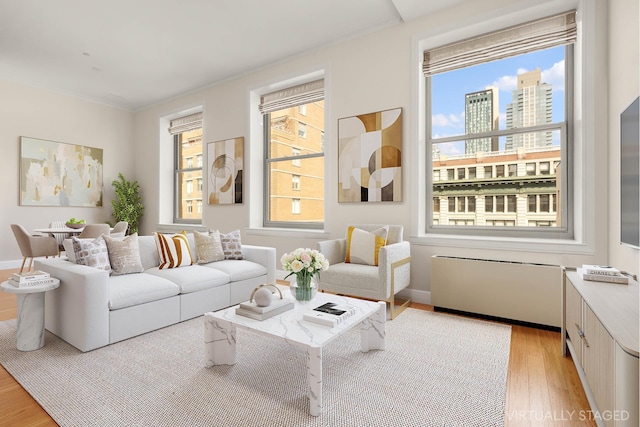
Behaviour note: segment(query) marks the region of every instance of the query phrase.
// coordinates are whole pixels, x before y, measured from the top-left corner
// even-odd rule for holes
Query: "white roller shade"
[[[429,76],[440,73],[466,67],[556,46],[574,43],[577,37],[576,18],[576,11],[572,10],[558,15],[522,24],[505,29],[425,51],[424,52],[423,69],[425,76]]]
[[[317,80],[312,82],[302,84],[273,92],[262,96],[259,106],[259,111],[263,114],[312,102],[319,101],[324,99],[324,80]]]
[[[174,135],[182,133],[191,130],[197,129],[202,127],[202,112],[198,112],[184,117],[178,118],[171,120],[169,129],[168,130],[170,134]]]

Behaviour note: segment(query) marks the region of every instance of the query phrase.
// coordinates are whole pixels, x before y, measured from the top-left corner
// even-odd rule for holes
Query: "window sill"
[[[326,230],[282,228],[253,227],[255,228],[246,228],[245,231],[247,235],[267,236],[278,237],[312,238],[322,239],[326,239],[330,236]]]
[[[593,247],[586,243],[573,240],[551,239],[517,238],[482,236],[468,236],[437,234],[424,234],[422,235],[412,235],[409,240],[413,245],[434,246],[480,249],[517,251],[530,252],[593,255],[595,251]]]

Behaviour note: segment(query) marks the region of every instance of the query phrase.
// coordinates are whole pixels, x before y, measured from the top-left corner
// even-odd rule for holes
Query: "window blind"
[[[423,70],[426,77],[436,74],[530,52],[575,42],[577,37],[576,18],[576,10],[567,12],[538,20],[525,23],[505,29],[424,51]]]
[[[187,131],[197,129],[202,127],[202,112],[201,112],[178,118],[174,119],[170,121],[170,125],[168,129],[169,133],[173,135],[179,134]]]
[[[315,81],[306,83],[273,92],[262,96],[259,106],[259,111],[263,114],[312,102],[319,101],[324,99],[324,80],[317,80]]]

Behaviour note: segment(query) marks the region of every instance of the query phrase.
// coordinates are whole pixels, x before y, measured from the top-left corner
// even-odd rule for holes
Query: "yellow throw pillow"
[[[349,226],[347,233],[346,263],[351,263],[371,265],[377,266],[380,248],[386,244],[388,229],[388,225],[370,232],[351,226]]]
[[[154,233],[156,245],[160,262],[159,268],[164,269],[175,268],[183,266],[188,266],[193,264],[193,260],[191,254],[186,232],[182,232],[177,234],[168,234]]]

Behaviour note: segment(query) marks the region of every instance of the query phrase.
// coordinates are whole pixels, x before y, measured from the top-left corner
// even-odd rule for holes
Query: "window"
[[[442,159],[455,166],[457,179],[463,179],[460,170],[467,170],[467,179],[471,178],[471,168],[478,168],[478,174],[483,173],[472,188],[478,197],[484,196],[485,211],[504,214],[500,221],[482,217],[482,212],[476,212],[474,230],[455,230],[458,223],[442,217],[435,218],[432,209],[426,209],[426,233],[436,233],[500,235],[499,227],[509,227],[504,236],[557,238],[561,236],[572,237],[568,199],[572,200],[570,180],[572,163],[566,158],[571,151],[570,128],[573,115],[573,45],[577,36],[574,10],[565,13],[430,49],[424,51],[426,130],[427,183],[426,200],[431,200],[436,190],[428,170],[442,164]],[[437,194],[445,198],[462,190],[459,183],[438,182]],[[541,211],[550,213],[555,203],[566,208],[555,218],[541,221],[534,215]],[[546,227],[537,231],[519,224],[533,223]],[[551,164],[559,164],[558,175],[551,171]],[[531,192],[546,193],[545,197],[531,197]],[[528,199],[519,206],[516,194]],[[449,182],[453,178],[448,172]]]
[[[459,181],[460,180],[464,180],[465,178],[465,168],[458,168],[457,172]]]
[[[476,167],[470,167],[468,170],[468,179],[475,179],[476,177]]]
[[[455,203],[456,201],[455,197],[448,197],[448,212],[452,213],[455,212],[456,207]]]
[[[438,169],[434,170],[433,171],[433,181],[439,181],[440,179],[440,170],[436,170]]]
[[[307,127],[305,123],[298,123],[298,137],[304,139],[307,137]]]
[[[454,169],[447,169],[447,180],[454,180]]]
[[[264,175],[265,190],[263,223],[265,227],[306,228],[322,228],[324,221],[324,127],[325,123],[324,104],[324,83],[322,79],[261,96],[260,108],[263,115],[265,154]],[[299,120],[304,114],[304,123]],[[300,185],[304,176],[304,186]]]
[[[194,210],[193,203],[202,203],[202,190],[201,183],[203,178],[202,163],[203,148],[202,139],[202,113],[196,113],[170,121],[169,133],[173,135],[174,149],[174,207],[173,222],[178,223],[201,223],[202,215],[202,208]],[[194,180],[197,181],[197,188],[194,188]]]
[[[439,213],[440,211],[440,198],[438,197],[434,197],[433,200],[433,207],[434,213]]]
[[[475,208],[476,203],[476,199],[475,196],[468,196],[467,199],[467,212],[475,212],[476,210],[476,206]]]
[[[300,156],[300,149],[295,147],[292,147],[291,150],[291,156],[298,157],[296,156]],[[300,160],[298,159],[292,159],[292,166],[299,167],[300,167]]]
[[[300,203],[300,199],[292,199],[292,214],[299,215],[301,212]]]

